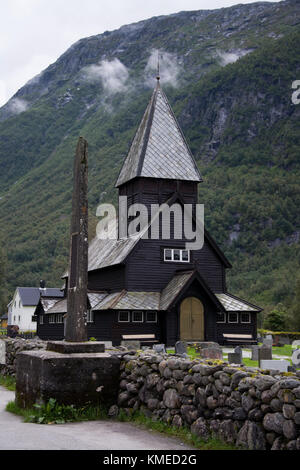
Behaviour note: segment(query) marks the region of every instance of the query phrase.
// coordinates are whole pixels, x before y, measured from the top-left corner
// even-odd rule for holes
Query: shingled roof
[[[136,177],[143,177],[182,180],[201,182],[202,178],[197,167],[196,163],[169,103],[166,96],[162,90],[158,81],[147,108],[133,140],[132,145],[121,169],[116,185],[118,187]]]

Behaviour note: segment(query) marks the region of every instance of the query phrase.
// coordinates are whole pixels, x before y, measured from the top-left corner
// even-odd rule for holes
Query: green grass
[[[186,426],[180,427],[173,426],[160,420],[154,420],[145,416],[141,411],[137,411],[130,415],[126,415],[125,411],[121,410],[118,416],[118,420],[128,422],[156,432],[162,433],[171,437],[177,438],[189,445],[202,450],[238,450],[235,446],[224,442],[212,435],[207,441],[200,438],[191,432]]]
[[[28,422],[42,424],[63,424],[69,422],[73,422],[90,421],[107,419],[107,410],[102,406],[94,406],[90,404],[77,408],[72,405],[66,405],[60,404],[54,399],[50,399],[47,404],[40,405],[36,404],[30,409],[24,409],[20,407],[13,401],[9,402],[6,407],[6,411],[10,412],[23,417],[24,422]]]
[[[6,376],[0,375],[0,385],[6,388],[11,391],[15,391],[16,389],[16,383],[15,378],[10,376]]]

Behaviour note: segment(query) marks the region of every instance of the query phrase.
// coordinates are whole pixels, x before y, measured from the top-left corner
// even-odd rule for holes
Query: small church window
[[[41,314],[39,318],[39,324],[42,325],[44,324],[44,315]]]
[[[173,249],[167,248],[169,249],[164,249],[164,261],[181,262],[189,262],[190,260],[190,254],[189,250],[179,249]]]
[[[226,316],[225,312],[217,312],[217,323],[226,323]]]
[[[251,317],[249,312],[241,312],[240,316],[241,320],[241,323],[251,323]]]
[[[228,316],[228,322],[231,323],[238,323],[238,313],[236,312],[230,312]]]
[[[90,308],[87,312],[87,323],[93,323],[94,321],[94,313]]]
[[[155,311],[147,311],[146,314],[146,322],[149,323],[157,323],[157,312]]]
[[[129,322],[130,320],[130,316],[129,311],[119,311],[118,320],[120,322]]]
[[[50,316],[49,314],[49,324],[54,324],[56,320],[56,316],[55,314],[51,314]]]
[[[142,323],[143,321],[143,311],[134,311],[132,315],[132,321],[138,323]]]
[[[63,314],[57,314],[56,317],[56,323],[63,323]]]

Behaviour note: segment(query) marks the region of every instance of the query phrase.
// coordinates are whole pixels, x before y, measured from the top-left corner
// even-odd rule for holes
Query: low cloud
[[[100,81],[103,87],[107,94],[112,94],[120,92],[123,92],[127,90],[127,82],[129,75],[128,68],[118,59],[116,58],[111,61],[106,60],[102,60],[99,64],[94,64],[86,67],[82,70],[83,74],[83,79],[90,82],[96,82]]]
[[[15,98],[11,99],[8,105],[9,109],[9,111],[13,114],[19,114],[27,110],[29,106],[29,104],[26,100],[19,98]]]
[[[178,78],[180,71],[180,66],[177,59],[176,55],[162,50],[154,49],[150,51],[151,53],[146,66],[145,71],[146,84],[151,87],[153,87],[154,79],[157,73],[158,60],[159,60],[160,72],[160,76],[162,84],[169,84],[174,87],[178,87]]]
[[[221,65],[224,66],[235,62],[242,57],[248,54],[252,50],[242,50],[238,49],[230,52],[225,52],[217,50],[216,52],[216,56],[219,60]]]

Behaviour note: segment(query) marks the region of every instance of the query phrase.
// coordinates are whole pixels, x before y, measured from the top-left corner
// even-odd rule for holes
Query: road
[[[141,429],[129,423],[118,422],[114,421],[96,421],[73,423],[58,425],[40,425],[32,423],[24,423],[20,417],[5,411],[6,404],[10,401],[14,401],[15,393],[8,390],[0,386],[0,450],[196,450],[177,439],[168,437],[158,433]]]

